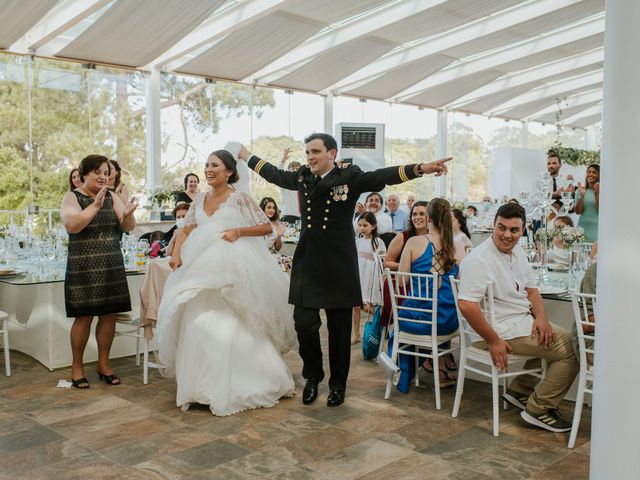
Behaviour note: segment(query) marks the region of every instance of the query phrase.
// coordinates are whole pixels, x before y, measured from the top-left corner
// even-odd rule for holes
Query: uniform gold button
[[[310,212],[311,211],[311,207],[308,207],[307,210],[308,211]]]
[[[326,200],[328,201],[325,203],[330,204],[331,203],[330,200]]]
[[[325,229],[326,229],[326,225],[323,225],[322,228]]]
[[[311,220],[311,216],[308,216],[307,219],[310,220]]]
[[[312,202],[309,200],[307,200],[307,203],[309,204]]]
[[[329,209],[325,209],[325,213],[329,213]]]
[[[329,219],[326,217],[324,217],[324,221],[327,221]]]
[[[313,226],[310,224],[309,223],[307,227],[310,228]]]
[[[308,196],[308,193],[306,192],[303,194],[306,196]]]

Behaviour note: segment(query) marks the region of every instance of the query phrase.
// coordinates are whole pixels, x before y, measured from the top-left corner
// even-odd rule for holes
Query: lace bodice
[[[249,194],[238,191],[233,191],[225,202],[210,216],[204,211],[204,202],[206,195],[204,192],[200,193],[192,203],[185,217],[186,225],[203,225],[212,222],[219,222],[223,228],[233,228],[247,226],[252,226],[264,224],[269,222],[268,218],[251,197]]]

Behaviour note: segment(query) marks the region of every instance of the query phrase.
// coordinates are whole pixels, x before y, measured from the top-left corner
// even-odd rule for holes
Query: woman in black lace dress
[[[68,257],[65,281],[65,304],[68,317],[75,317],[70,336],[73,357],[71,375],[73,387],[88,388],[89,384],[84,374],[83,355],[89,337],[93,316],[99,317],[96,329],[96,338],[98,349],[97,374],[108,384],[119,384],[120,380],[113,372],[109,363],[109,354],[115,331],[116,313],[131,310],[129,292],[119,243],[121,230],[130,231],[135,227],[134,212],[137,206],[133,199],[125,206],[118,196],[109,191],[107,187],[110,166],[107,158],[99,155],[90,155],[83,159],[79,167],[83,185],[65,194],[61,206],[61,216],[69,236]]]

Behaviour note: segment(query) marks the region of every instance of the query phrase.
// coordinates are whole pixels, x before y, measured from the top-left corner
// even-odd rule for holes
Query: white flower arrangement
[[[561,227],[555,226],[554,228],[547,230],[547,246],[550,246],[554,239],[561,239],[565,247],[570,247],[577,242],[585,242],[585,234],[583,229],[579,227],[571,227],[566,225]],[[537,229],[535,236],[535,240],[541,243],[543,242],[544,234],[544,227]]]
[[[580,227],[576,227],[564,226],[559,228],[558,227],[554,228],[554,238],[561,239],[564,246],[569,247],[578,242],[585,242],[585,235],[584,230]]]

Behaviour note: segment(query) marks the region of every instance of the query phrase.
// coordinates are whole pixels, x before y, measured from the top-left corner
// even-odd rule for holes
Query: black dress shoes
[[[330,391],[327,400],[327,407],[335,407],[340,405],[344,403],[345,395],[344,391],[339,390],[335,389]]]
[[[318,395],[318,385],[319,383],[317,379],[313,378],[308,378],[304,387],[303,392],[302,398],[303,404],[308,405],[314,402]]]

